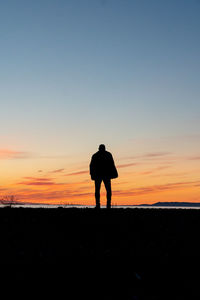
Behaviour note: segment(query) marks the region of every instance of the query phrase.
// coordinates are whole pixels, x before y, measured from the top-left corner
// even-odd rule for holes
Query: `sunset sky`
[[[18,201],[33,203],[59,203],[94,204],[94,187],[89,175],[89,165],[92,154],[98,150],[99,144],[104,143],[108,151],[112,152],[120,177],[112,181],[114,204],[130,204],[151,203],[159,201],[185,201],[200,202],[200,0],[194,0],[8,0],[0,2],[0,99],[1,103],[0,116],[0,198],[13,194]],[[102,185],[102,203],[105,204],[105,190]]]

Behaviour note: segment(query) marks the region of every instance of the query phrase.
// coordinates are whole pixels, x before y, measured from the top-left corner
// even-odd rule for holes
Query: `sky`
[[[153,203],[159,201],[183,201],[200,202],[200,39],[200,0],[9,0],[0,2],[0,125],[0,199],[13,194],[18,202],[66,204],[70,203],[94,205],[94,183],[90,180],[89,167],[91,155],[97,151],[102,142],[113,155],[120,177],[112,181],[113,193],[113,204],[130,204]],[[105,203],[105,190],[102,185],[102,203]]]

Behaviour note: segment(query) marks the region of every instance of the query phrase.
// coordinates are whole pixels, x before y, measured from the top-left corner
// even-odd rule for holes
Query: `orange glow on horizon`
[[[166,152],[153,152],[145,155],[116,159],[116,163],[119,175],[119,178],[112,180],[112,189],[113,193],[112,202],[113,205],[126,205],[149,204],[157,202],[200,202],[199,194],[200,190],[200,180],[199,176],[200,160],[198,156],[180,158],[176,156],[173,156]],[[27,157],[25,160],[14,157],[12,160],[10,156],[22,155],[23,152],[17,151],[10,151],[0,150],[0,156],[2,155],[2,173],[0,176],[1,181],[0,192],[0,198],[10,195],[14,195],[17,201],[23,203],[60,204],[72,204],[95,205],[94,190],[94,182],[90,180],[89,169],[89,163],[77,163],[66,166],[65,160],[62,160],[62,164],[50,159],[41,168],[41,162]],[[101,204],[106,205],[106,195],[104,186],[102,182],[101,195]],[[8,160],[3,159],[5,155],[9,156]]]
[[[59,204],[74,204],[93,205],[95,204],[94,191],[94,182],[92,181],[84,175],[76,178],[76,180],[68,182],[60,181],[50,178],[27,177],[13,185],[1,190],[1,195],[15,195],[17,200],[24,203]],[[153,184],[148,181],[148,178],[142,182],[136,180],[134,184],[132,178],[127,177],[125,183],[121,182],[120,178],[112,181],[112,189],[113,193],[112,200],[112,205],[134,205],[146,203],[147,204],[151,204],[157,202],[177,201],[195,202],[199,202],[200,181],[195,180],[187,181],[177,181],[165,183],[162,183],[163,178]],[[102,182],[101,193],[101,201],[102,205],[106,205],[106,191]]]

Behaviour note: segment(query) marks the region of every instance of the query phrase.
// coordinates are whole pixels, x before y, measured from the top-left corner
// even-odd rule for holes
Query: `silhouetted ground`
[[[48,292],[50,287],[59,285],[59,289],[64,288],[66,294],[73,291],[73,299],[80,299],[79,293],[85,296],[80,298],[105,299],[182,299],[182,295],[188,293],[190,299],[195,296],[199,295],[200,271],[198,264],[200,251],[199,235],[200,223],[200,210],[166,209],[112,209],[108,211],[104,209],[97,211],[93,209],[63,208],[52,209],[6,208],[1,208],[0,213],[1,245],[0,249],[1,269],[6,278],[14,278],[14,281],[22,284],[33,283],[37,286],[43,287],[48,283]]]

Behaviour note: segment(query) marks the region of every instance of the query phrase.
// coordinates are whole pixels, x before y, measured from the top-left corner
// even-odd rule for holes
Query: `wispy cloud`
[[[117,168],[125,168],[138,165],[138,163],[128,163],[126,164],[121,164],[117,165]]]
[[[148,153],[143,155],[142,157],[153,158],[161,157],[170,155],[172,153],[168,152],[151,152],[153,153]]]
[[[30,153],[26,152],[18,151],[7,149],[0,149],[0,159],[21,159],[30,158]]]
[[[64,187],[60,186],[60,189],[54,188],[49,187],[49,188],[42,191],[42,193],[40,189],[33,188],[35,189],[29,189],[29,188],[18,190],[16,194],[17,198],[22,202],[43,203],[65,203],[70,202],[74,199],[77,201],[83,201],[83,199],[88,198],[88,197],[93,195],[94,194],[85,188],[86,187],[76,186],[74,188],[73,184],[68,184],[68,185]]]
[[[9,190],[8,189],[3,187],[0,187],[0,192],[4,192]]]
[[[182,189],[195,187],[199,186],[200,182],[200,181],[188,181],[186,182],[178,182],[165,184],[161,185],[157,185],[142,187],[131,189],[130,189],[126,191],[114,191],[114,194],[124,196],[137,196],[150,194],[155,193],[163,192],[168,191],[172,191]]]
[[[194,156],[196,155],[188,157],[188,160],[200,160],[200,155]]]
[[[138,160],[141,159],[157,159],[165,157],[172,155],[172,153],[171,152],[167,152],[163,151],[164,152],[151,152],[139,155],[126,157],[122,158],[124,159],[135,159],[133,160],[138,159]]]
[[[69,157],[68,155],[37,155],[37,158],[42,159],[51,159],[49,160],[53,159],[51,160],[57,159],[55,160],[60,159],[65,159]]]
[[[57,184],[53,181],[54,180],[50,178],[30,177],[24,177],[25,180],[18,183],[18,184],[32,186],[42,186],[53,185]]]
[[[37,181],[29,181],[25,182],[20,182],[19,184],[25,185],[38,186],[44,186],[51,185],[55,185],[55,183],[50,181],[49,182]]]
[[[51,173],[61,173],[66,169],[62,168],[61,169],[57,169],[52,171],[49,172]]]
[[[160,171],[165,170],[171,167],[169,166],[161,166],[157,167],[147,171],[138,172],[139,175],[150,175],[156,173]]]
[[[82,170],[84,171],[79,171],[66,174],[65,176],[74,176],[78,175],[89,174],[89,170]]]

